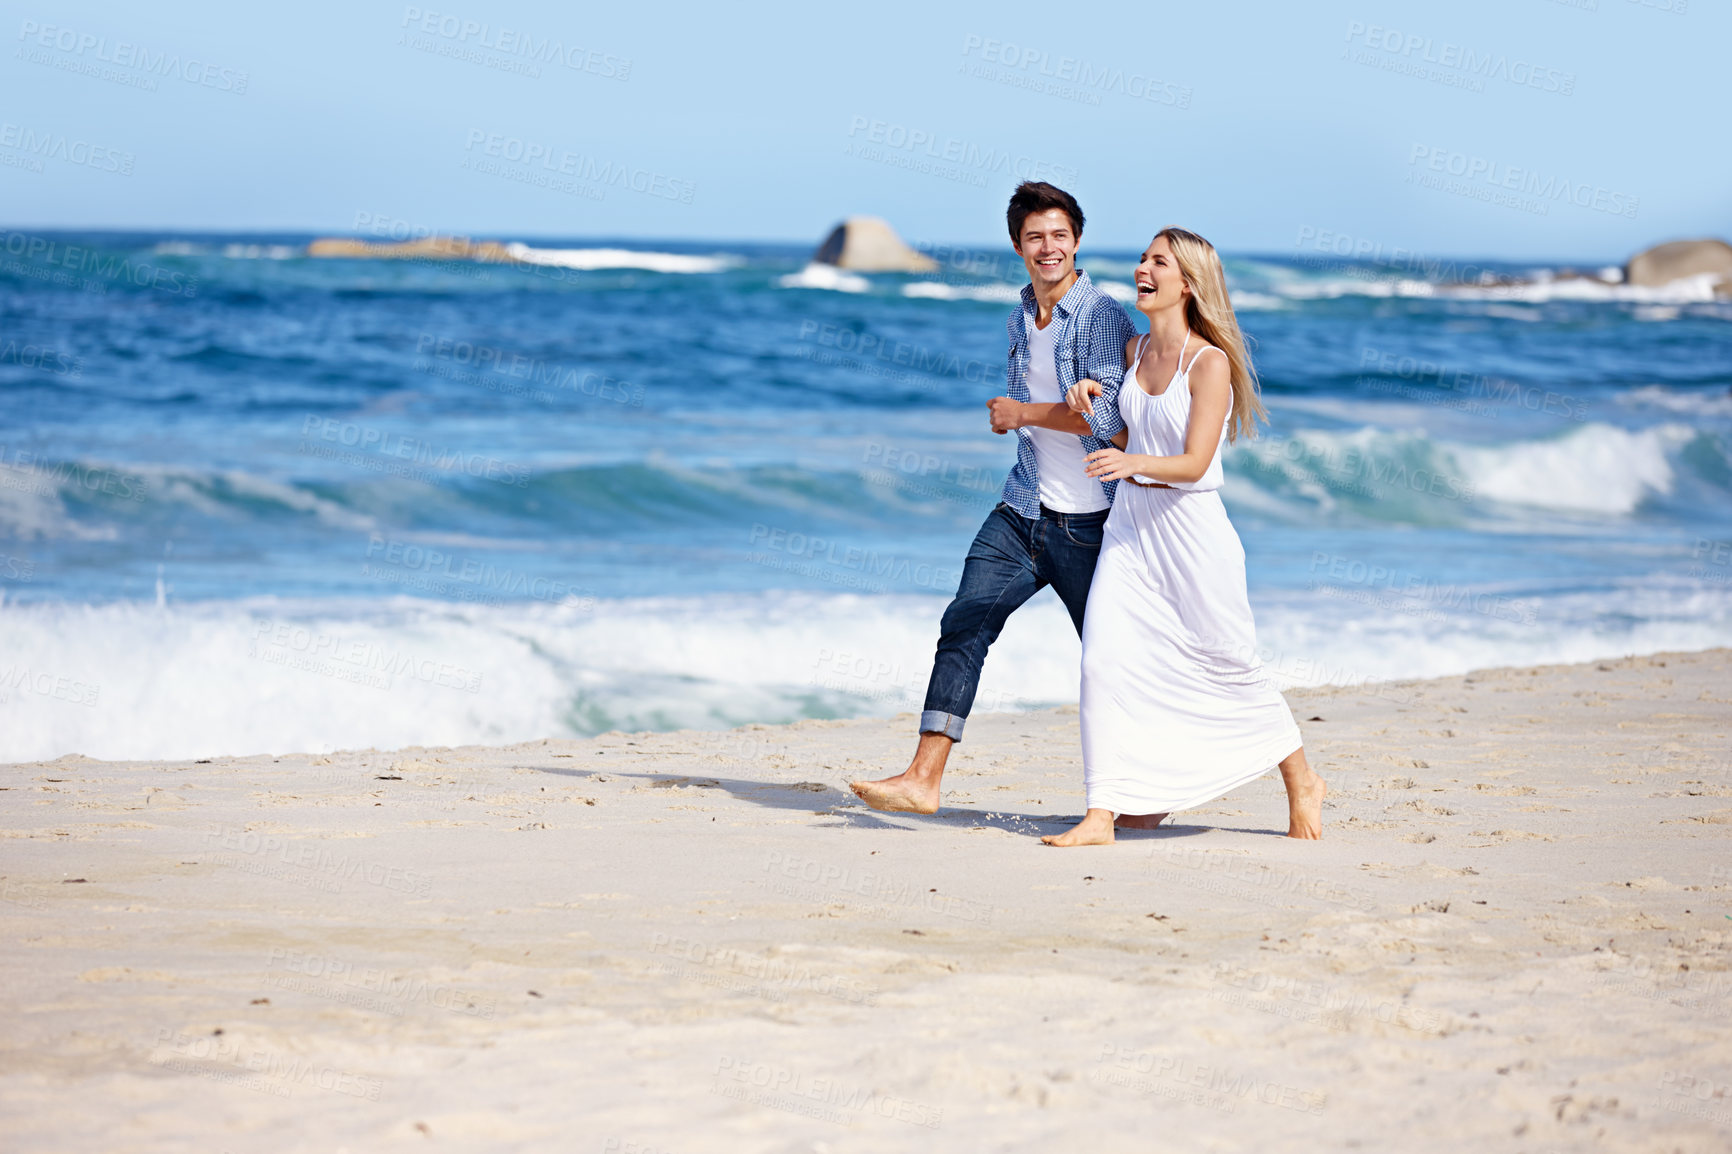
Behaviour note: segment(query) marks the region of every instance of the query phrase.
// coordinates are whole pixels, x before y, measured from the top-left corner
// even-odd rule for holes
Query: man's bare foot
[[[1044,844],[1059,847],[1114,844],[1113,813],[1103,809],[1089,809],[1080,823],[1064,834],[1043,836],[1041,840]]]
[[[1117,829],[1155,829],[1171,814],[1165,813],[1141,815],[1120,814],[1113,823]]]
[[[908,769],[901,774],[877,781],[859,781],[850,783],[851,790],[875,811],[934,814],[939,807],[941,781],[950,749],[956,742],[942,733],[922,733],[913,759]]]
[[[1321,809],[1327,790],[1324,780],[1310,768],[1302,747],[1280,763],[1289,803],[1289,838],[1309,840],[1321,840]]]
[[[911,812],[923,814],[934,814],[939,807],[940,786],[936,780],[914,778],[909,772],[874,782],[859,781],[850,783],[851,790],[872,809],[884,812]]]

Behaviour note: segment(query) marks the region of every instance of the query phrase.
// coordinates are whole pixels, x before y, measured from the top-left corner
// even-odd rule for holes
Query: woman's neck
[[[1176,354],[1190,332],[1185,308],[1181,305],[1174,305],[1149,314],[1150,324],[1150,347],[1158,359],[1163,359],[1170,354]]]

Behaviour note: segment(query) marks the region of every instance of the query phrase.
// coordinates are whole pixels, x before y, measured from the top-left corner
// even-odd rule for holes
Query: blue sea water
[[[985,401],[1002,390],[1006,315],[1022,279],[1013,253],[939,248],[940,273],[864,275],[806,266],[806,247],[523,239],[531,265],[309,258],[304,236],[86,235],[9,231],[0,246],[0,760],[82,754],[128,758],[514,740],[617,729],[707,727],[918,710],[940,612],[1015,448],[986,428]],[[1695,282],[1646,291],[1523,265],[1489,266],[1521,283],[1454,286],[1447,271],[1286,256],[1230,256],[1234,301],[1254,347],[1272,420],[1260,439],[1229,448],[1225,500],[1245,543],[1263,658],[1283,684],[1356,683],[1522,664],[1732,644],[1732,307]],[[989,661],[979,709],[1018,709],[1075,700],[1078,642],[1058,604],[1046,593],[1014,618]],[[1116,296],[1128,297],[1133,256],[1085,250],[1079,264]]]

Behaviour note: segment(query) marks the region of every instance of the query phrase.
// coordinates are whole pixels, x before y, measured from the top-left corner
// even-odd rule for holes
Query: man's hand
[[[997,434],[1005,434],[1015,429],[1022,427],[1025,423],[1022,403],[1008,397],[1002,396],[991,399],[987,403],[992,431]]]
[[[1085,378],[1078,381],[1066,394],[1066,403],[1071,410],[1080,414],[1093,414],[1093,398],[1102,395],[1103,387],[1099,381]]]

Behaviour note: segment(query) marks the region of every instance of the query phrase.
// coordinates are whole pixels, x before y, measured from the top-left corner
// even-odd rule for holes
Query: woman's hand
[[[1137,474],[1147,467],[1148,457],[1141,455],[1128,454],[1117,448],[1104,448],[1089,454],[1085,459],[1085,471],[1089,477],[1104,481],[1122,481]]]
[[[1071,410],[1080,414],[1093,414],[1093,398],[1102,395],[1103,387],[1100,382],[1085,377],[1076,383],[1066,394],[1066,404]]]

